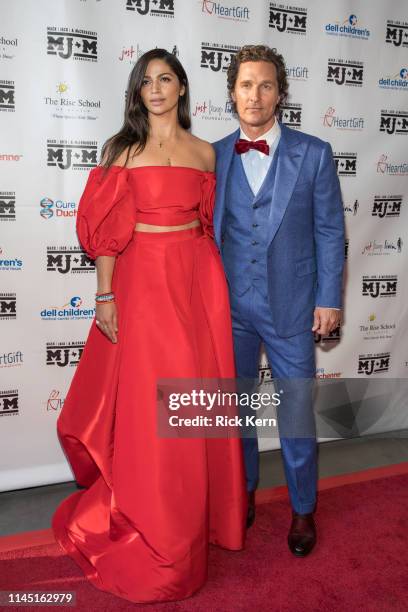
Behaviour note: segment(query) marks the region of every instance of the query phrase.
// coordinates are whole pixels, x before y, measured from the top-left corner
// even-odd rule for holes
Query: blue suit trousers
[[[316,500],[317,476],[317,448],[313,414],[312,393],[312,386],[315,374],[315,350],[313,334],[311,330],[286,338],[278,336],[275,330],[268,301],[253,285],[241,297],[230,291],[230,296],[237,377],[257,380],[260,347],[263,342],[270,366],[277,391],[283,390],[282,404],[277,410],[278,425],[286,479],[293,509],[301,514],[313,512]],[[243,441],[248,491],[254,490],[257,486],[259,478],[259,458],[256,431],[249,438],[247,430],[243,436]],[[285,392],[289,384],[293,383],[295,391]]]

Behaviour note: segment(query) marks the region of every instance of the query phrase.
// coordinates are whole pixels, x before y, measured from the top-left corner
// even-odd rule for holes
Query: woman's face
[[[181,85],[176,75],[165,61],[160,59],[154,59],[149,62],[142,84],[141,91],[141,95],[143,102],[149,113],[156,115],[161,115],[170,111],[178,105],[179,97],[185,93],[185,87]]]

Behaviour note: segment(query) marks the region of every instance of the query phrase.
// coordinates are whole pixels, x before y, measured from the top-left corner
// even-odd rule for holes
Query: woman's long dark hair
[[[102,165],[107,168],[113,164],[114,160],[127,148],[126,164],[129,158],[131,145],[137,144],[135,152],[140,153],[145,148],[149,132],[148,112],[144,104],[140,93],[148,65],[151,60],[160,59],[167,63],[177,77],[181,85],[184,85],[185,93],[179,98],[178,109],[178,122],[182,128],[189,129],[191,125],[190,112],[189,87],[188,80],[185,70],[176,56],[164,49],[158,48],[144,53],[136,63],[129,76],[123,124],[119,132],[106,141],[102,149]]]

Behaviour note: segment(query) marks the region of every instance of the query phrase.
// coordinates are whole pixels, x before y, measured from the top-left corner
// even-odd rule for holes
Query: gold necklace
[[[167,155],[167,159],[166,161],[168,166],[170,166],[172,165],[171,160],[171,156],[175,149],[177,142],[173,147],[170,152],[171,153]],[[164,144],[166,144],[166,141],[159,141],[158,144],[159,144],[159,148],[162,149]]]

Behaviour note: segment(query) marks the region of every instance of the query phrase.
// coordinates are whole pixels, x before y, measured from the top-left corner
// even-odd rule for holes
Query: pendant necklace
[[[170,153],[167,157],[166,164],[167,166],[171,166],[171,154],[172,154],[174,150],[176,145],[174,145]],[[165,144],[165,142],[159,141],[159,148],[161,149],[163,148],[163,144]]]

